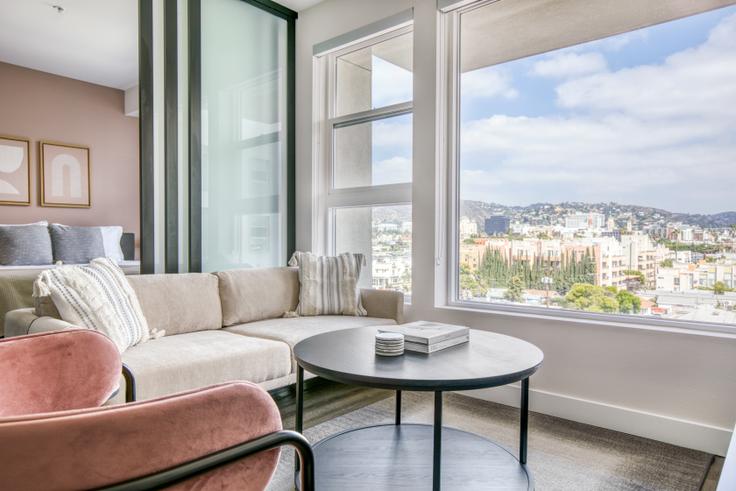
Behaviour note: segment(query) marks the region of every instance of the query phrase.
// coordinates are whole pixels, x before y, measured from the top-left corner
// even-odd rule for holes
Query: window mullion
[[[336,117],[330,119],[328,123],[333,129],[368,122],[411,113],[413,109],[413,101],[400,103],[384,107]]]

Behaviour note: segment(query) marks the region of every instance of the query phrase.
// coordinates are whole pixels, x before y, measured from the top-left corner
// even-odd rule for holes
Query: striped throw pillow
[[[340,315],[361,316],[366,315],[366,310],[361,306],[358,285],[362,268],[365,264],[365,257],[361,254],[343,253],[337,256],[320,256],[303,252],[295,252],[289,262],[289,266],[298,266],[300,287],[299,302],[296,313],[302,316],[331,315]]]
[[[50,296],[62,319],[77,326],[98,331],[109,337],[116,345],[121,353],[131,347],[152,337],[136,295],[121,269],[111,260],[107,258],[94,259],[88,266],[64,266],[43,271],[34,284],[34,297]]]

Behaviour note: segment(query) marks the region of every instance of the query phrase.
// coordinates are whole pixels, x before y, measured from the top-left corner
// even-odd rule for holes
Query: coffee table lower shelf
[[[389,424],[350,430],[325,438],[314,445],[316,465],[316,488],[321,491],[368,490],[432,490],[433,438],[433,426],[421,424]],[[441,477],[442,490],[533,490],[533,480],[526,466],[521,464],[513,455],[500,446],[478,435],[451,428],[442,427]]]

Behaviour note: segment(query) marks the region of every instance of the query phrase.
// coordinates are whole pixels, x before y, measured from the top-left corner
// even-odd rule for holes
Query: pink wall
[[[138,119],[124,115],[124,91],[109,88],[0,62],[0,134],[24,137],[31,141],[31,206],[14,206],[0,205],[0,223],[21,223],[44,220],[72,225],[121,225],[126,232],[134,232],[138,243],[139,231]],[[91,159],[92,207],[79,209],[43,207],[39,206],[38,173],[38,140],[50,140],[89,146]]]

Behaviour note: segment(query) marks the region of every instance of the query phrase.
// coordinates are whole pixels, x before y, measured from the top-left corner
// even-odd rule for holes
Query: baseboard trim
[[[718,455],[725,456],[732,434],[732,430],[633,409],[535,389],[530,389],[530,409],[536,412],[626,433]],[[520,390],[519,385],[510,385],[496,388],[462,392],[464,395],[519,408]]]

